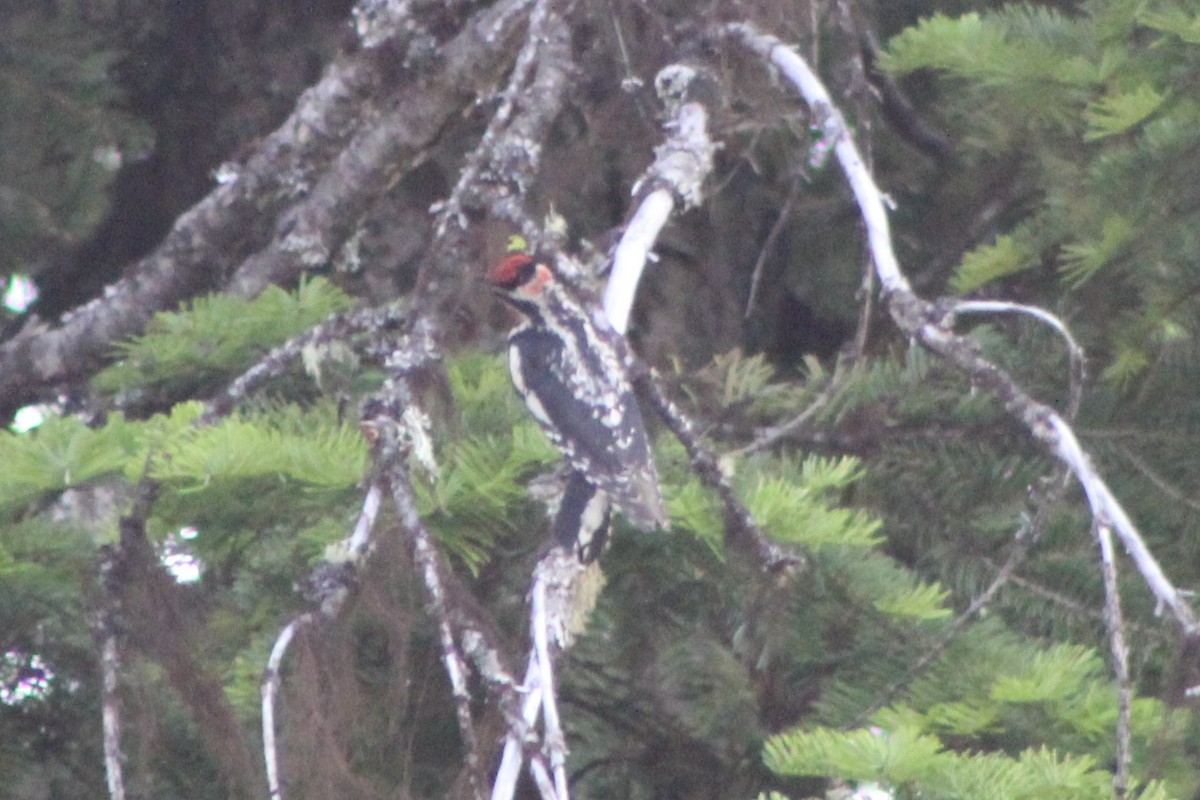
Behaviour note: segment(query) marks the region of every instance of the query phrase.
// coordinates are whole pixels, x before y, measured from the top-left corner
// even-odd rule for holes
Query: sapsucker
[[[627,373],[627,354],[623,338],[609,325],[600,307],[591,308],[548,267],[525,254],[509,255],[492,268],[486,280],[525,319],[509,336],[510,371],[517,390],[544,432],[563,453],[573,469],[608,498],[634,525],[646,530],[669,526],[641,413]]]
[[[597,560],[606,547],[611,527],[611,505],[607,494],[592,484],[582,472],[572,469],[566,480],[553,527],[554,538],[557,544],[566,550],[573,552],[581,563],[589,564]]]

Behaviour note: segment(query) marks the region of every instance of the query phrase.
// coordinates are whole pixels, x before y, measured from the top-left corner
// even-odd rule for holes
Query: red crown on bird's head
[[[489,283],[499,287],[511,288],[526,280],[531,273],[530,268],[534,263],[532,256],[522,253],[508,255],[499,260],[488,273],[487,279]]]
[[[547,283],[553,279],[553,275],[547,266],[538,262],[527,254],[519,253],[505,256],[488,272],[486,280],[495,288],[508,292],[531,297],[540,293]]]

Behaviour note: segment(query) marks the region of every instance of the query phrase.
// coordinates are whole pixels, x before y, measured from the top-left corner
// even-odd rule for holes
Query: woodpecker
[[[507,303],[522,315],[523,321],[509,335],[509,363],[514,385],[543,431],[562,452],[572,468],[600,492],[635,525],[644,530],[669,527],[643,420],[626,371],[627,352],[623,338],[610,326],[598,306],[592,311],[548,266],[523,253],[506,256],[489,271],[487,281]]]
[[[595,487],[581,472],[572,470],[566,480],[561,501],[552,526],[555,542],[565,550],[573,552],[581,564],[590,564],[598,558],[607,546],[611,523],[610,502],[605,492]]]

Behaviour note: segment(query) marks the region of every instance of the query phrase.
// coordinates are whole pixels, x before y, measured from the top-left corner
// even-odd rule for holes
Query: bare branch
[[[519,226],[530,243],[538,243],[541,231],[529,221],[520,204],[534,178],[543,142],[537,135],[546,128],[561,107],[561,92],[566,80],[564,69],[570,60],[569,33],[561,18],[572,3],[554,13],[552,1],[539,0],[530,16],[528,35],[515,63],[500,103],[477,147],[472,153],[448,199],[435,208],[438,212],[437,232],[442,236],[451,222],[466,227],[465,207],[471,195],[484,193],[491,182],[493,212]],[[514,120],[512,116],[519,103],[523,112]]]
[[[320,81],[302,95],[291,115],[240,166],[223,168],[215,189],[180,217],[159,247],[132,267],[128,276],[109,287],[103,297],[64,316],[60,328],[31,327],[0,347],[0,396],[5,397],[4,413],[36,397],[39,391],[89,372],[102,362],[112,342],[139,332],[153,314],[199,292],[214,288],[218,279],[233,267],[253,219],[275,213],[284,206],[297,183],[303,183],[354,131],[363,109],[363,100],[380,81],[386,64],[375,50],[362,50],[339,57],[327,67]],[[395,19],[382,21],[398,34],[401,29]]]
[[[800,196],[800,191],[802,184],[802,177],[797,177],[793,181],[787,197],[774,222],[761,248],[752,272],[751,283],[744,313],[744,318],[749,318],[754,310],[761,278],[765,264],[779,237],[790,219],[793,208]]]
[[[254,296],[270,284],[295,278],[305,270],[326,263],[349,234],[370,201],[386,190],[434,140],[457,111],[470,103],[491,79],[509,52],[509,41],[520,21],[520,13],[531,0],[506,0],[475,15],[458,35],[438,49],[441,68],[407,86],[394,102],[393,110],[365,128],[349,142],[301,202],[279,219],[275,241],[240,265],[228,288],[236,294]]]
[[[355,576],[360,571],[370,546],[370,536],[381,504],[381,490],[379,484],[372,484],[365,497],[362,509],[353,531],[342,546],[342,559],[336,563],[326,562],[307,581],[308,587],[314,587],[318,593],[314,598],[320,610],[321,617],[310,611],[296,617],[281,630],[271,651],[260,688],[264,758],[270,797],[274,800],[282,800],[283,794],[279,775],[275,720],[275,702],[281,681],[281,665],[295,633],[323,618],[334,620],[352,590]]]
[[[1060,466],[1054,475],[1046,478],[1045,491],[1036,500],[1036,511],[1032,519],[1024,520],[1014,534],[1012,547],[1007,558],[990,583],[940,634],[936,641],[897,679],[879,693],[874,702],[856,716],[853,725],[864,725],[875,713],[886,706],[921,673],[938,659],[958,636],[995,598],[1000,589],[1011,581],[1016,581],[1015,570],[1024,560],[1033,544],[1041,537],[1052,511],[1062,499],[1069,485],[1069,477],[1065,468]]]
[[[1083,350],[1074,338],[1065,323],[1056,315],[1039,307],[1007,301],[983,300],[955,301],[952,306],[954,314],[973,313],[1015,313],[1027,315],[1044,322],[1060,334],[1067,344],[1068,348],[1070,366],[1068,400],[1066,415],[1068,419],[1074,419],[1077,415],[1082,396],[1083,383],[1086,376],[1086,359]]]
[[[526,696],[522,706],[522,716],[527,728],[535,723],[540,709],[545,710],[544,750],[548,751],[551,769],[554,775],[555,795],[566,799],[567,786],[565,770],[566,745],[559,721],[553,674],[553,659],[556,653],[569,647],[578,628],[578,619],[593,603],[598,581],[587,578],[600,574],[585,557],[592,549],[560,541],[542,556],[534,570],[531,591],[530,631],[534,646],[531,650],[524,683]],[[510,727],[499,767],[493,782],[492,800],[510,800],[514,796],[525,744],[521,739],[522,731]],[[580,515],[569,523],[578,527],[590,526],[591,522],[585,518],[588,512],[562,505],[558,508],[555,529],[568,527],[563,515]],[[588,530],[586,536],[594,536],[596,531]]]
[[[794,83],[812,110],[814,121],[821,128],[823,141],[831,142],[866,222],[868,241],[885,294],[901,291],[911,291],[891,248],[890,230],[882,194],[875,185],[854,143],[844,119],[821,82],[799,55],[775,37],[760,32],[750,24],[731,24],[726,30],[769,61]]]
[[[645,370],[636,380],[636,385],[643,390],[668,427],[684,446],[691,461],[691,467],[703,483],[716,491],[724,507],[727,535],[732,542],[753,552],[765,569],[772,571],[791,569],[802,563],[803,558],[771,541],[754,520],[749,511],[742,503],[720,467],[714,454],[705,446],[696,433],[693,424],[670,398],[659,380]]]
[[[470,709],[470,695],[466,683],[468,670],[462,652],[456,642],[440,556],[416,508],[416,500],[405,463],[408,452],[400,426],[395,418],[376,416],[371,422],[377,437],[376,445],[379,456],[381,480],[390,493],[401,524],[406,532],[410,548],[426,589],[428,606],[438,631],[443,665],[449,680],[461,737],[463,741],[469,783],[474,797],[481,798],[479,746]],[[407,406],[412,399],[406,387],[396,382],[393,394],[406,398],[400,406]]]
[[[110,632],[104,639],[102,647],[101,658],[102,682],[101,689],[105,771],[110,800],[125,800],[125,791],[123,773],[123,754],[121,744],[121,720],[120,701],[118,691],[118,677],[120,662],[116,635]]]
[[[945,313],[915,295],[901,271],[893,249],[883,196],[862,161],[846,125],[822,83],[794,49],[746,24],[733,24],[724,29],[776,66],[798,88],[821,126],[826,140],[833,142],[836,155],[859,206],[866,226],[868,241],[890,313],[899,327],[929,350],[958,367],[977,384],[1001,400],[1008,411],[1023,423],[1033,437],[1068,466],[1083,488],[1094,517],[1112,526],[1161,606],[1169,611],[1186,635],[1197,633],[1196,615],[1179,590],[1170,582],[1115,496],[1092,465],[1069,424],[1056,411],[1030,397],[1009,374],[986,359],[973,341],[950,332]]]
[[[510,728],[502,755],[500,764],[493,781],[492,800],[510,800],[514,797],[516,786],[523,760],[523,751],[524,743],[517,733]],[[531,651],[523,684],[524,698],[521,705],[521,715],[527,729],[535,723],[541,706],[542,685],[538,678],[538,661],[535,653]]]
[[[545,766],[541,761],[535,760],[530,763],[530,770],[541,796],[545,800],[558,800],[554,787],[548,774]]]
[[[604,296],[604,310],[615,330],[625,334],[639,281],[658,235],[678,203],[685,209],[699,204],[702,199],[701,187],[712,168],[712,162],[716,147],[707,134],[707,111],[701,103],[689,100],[697,93],[697,85],[703,78],[696,68],[675,63],[661,70],[655,80],[656,89],[671,118],[666,127],[670,132],[667,140],[657,148],[655,161],[635,186],[635,194],[645,187],[648,191],[628,225],[615,251],[613,265]]]
[[[221,167],[218,187],[180,217],[159,247],[129,269],[129,275],[108,287],[102,297],[65,315],[57,328],[31,324],[0,348],[0,412],[7,414],[49,388],[81,378],[102,365],[113,343],[141,331],[154,314],[197,294],[217,288],[218,282],[237,269],[231,290],[253,296],[273,281],[289,279],[331,255],[372,198],[391,182],[441,130],[445,123],[489,81],[508,52],[508,37],[520,21],[519,13],[531,0],[505,0],[478,13],[459,35],[441,47],[442,69],[406,88],[390,113],[380,118],[369,98],[383,82],[389,64],[387,55],[369,48],[343,56],[329,66],[319,82],[303,94],[291,116],[262,142],[244,164]],[[401,19],[385,18],[375,36],[390,28],[399,37],[405,29]],[[273,243],[260,223],[278,216]],[[267,244],[238,267],[239,260]]]
[[[292,620],[281,631],[271,651],[260,688],[262,720],[262,731],[265,767],[268,783],[269,797],[273,800],[282,800],[283,796],[279,773],[276,739],[275,713],[275,699],[281,682],[280,669],[283,659],[298,628],[308,624],[315,618],[310,612]]]
[[[123,772],[124,755],[122,747],[122,710],[119,690],[120,654],[117,631],[120,604],[114,572],[118,567],[119,554],[113,547],[103,547],[97,567],[98,598],[95,602],[98,607],[89,612],[89,621],[94,640],[100,645],[101,703],[103,747],[106,778],[110,800],[126,800]]]
[[[1093,525],[1093,532],[1100,548],[1102,573],[1105,590],[1105,620],[1108,630],[1114,671],[1117,682],[1118,702],[1115,755],[1116,767],[1113,779],[1114,792],[1118,800],[1125,798],[1129,787],[1132,753],[1131,748],[1133,687],[1129,667],[1129,654],[1121,608],[1116,559],[1112,541],[1112,531],[1108,525],[1098,520]]]
[[[1121,539],[1127,553],[1132,559],[1162,607],[1168,608],[1186,634],[1195,634],[1197,630],[1195,614],[1183,595],[1169,580],[1122,507],[1094,468],[1067,423],[1051,411],[1049,422],[1053,431],[1058,434],[1057,453],[1070,467],[1083,487],[1093,512],[1102,522],[1110,523]]]
[[[544,746],[549,755],[556,795],[563,800],[568,799],[568,787],[565,767],[566,745],[558,712],[552,655],[549,643],[546,609],[546,586],[544,581],[535,579],[531,595],[531,630],[541,689],[543,718],[545,723]]]

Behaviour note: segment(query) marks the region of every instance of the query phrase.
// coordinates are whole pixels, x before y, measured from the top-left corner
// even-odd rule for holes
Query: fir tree
[[[840,4],[742,1],[717,11],[686,2],[364,3],[318,13],[290,40],[295,13],[261,3],[187,19],[141,7],[42,6],[7,15],[0,62],[0,218],[4,276],[70,284],[132,201],[119,184],[187,139],[144,93],[153,74],[221,98],[193,131],[218,131],[173,179],[203,190],[157,196],[175,219],[79,297],[14,311],[0,351],[0,398],[7,414],[36,405],[42,424],[0,437],[0,798],[117,796],[114,767],[126,797],[255,797],[268,791],[259,742],[265,668],[285,797],[467,797],[487,788],[521,696],[499,682],[529,651],[529,580],[548,552],[557,455],[514,395],[499,349],[505,323],[478,278],[514,230],[553,253],[580,253],[575,278],[592,289],[636,203],[660,189],[676,211],[639,292],[629,340],[658,376],[639,379],[673,530],[650,536],[618,521],[555,663],[571,793],[578,797],[842,797],[872,788],[898,798],[1183,798],[1196,794],[1193,641],[1163,620],[1137,571],[1121,566],[1131,681],[1115,680],[1088,503],[1001,399],[881,313],[898,299],[865,277],[861,215],[837,168],[830,131],[725,25],[745,19],[799,46],[830,83],[879,184],[890,194],[901,266],[930,305],[925,323],[957,335],[1067,417],[1177,587],[1196,584],[1193,252],[1198,24],[1194,10],[1169,2]],[[664,188],[688,149],[664,66],[677,61],[700,76],[712,173],[688,190]],[[1060,334],[1024,317],[976,316],[961,299],[1033,302],[1066,320],[1092,367],[1076,415],[1077,371]],[[180,42],[192,22],[206,69],[173,76],[162,43]],[[455,653],[470,676],[454,682]]]

